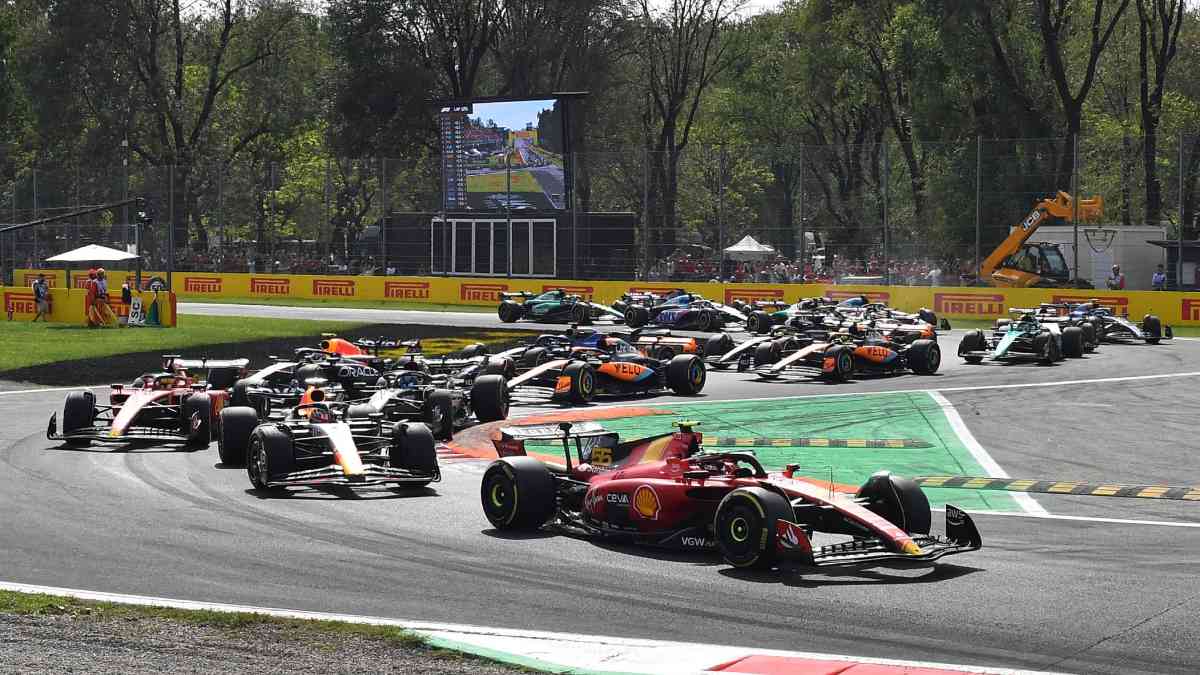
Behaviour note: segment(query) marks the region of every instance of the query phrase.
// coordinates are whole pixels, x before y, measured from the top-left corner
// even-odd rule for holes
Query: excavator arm
[[[996,270],[1001,268],[1008,258],[1021,250],[1024,245],[1043,223],[1050,220],[1074,221],[1076,206],[1071,195],[1059,190],[1054,197],[1040,200],[1022,222],[1009,233],[1008,237],[980,264],[979,279],[991,281]],[[1083,221],[1094,221],[1103,217],[1103,197],[1097,196],[1092,198],[1080,199],[1077,206],[1079,219]]]

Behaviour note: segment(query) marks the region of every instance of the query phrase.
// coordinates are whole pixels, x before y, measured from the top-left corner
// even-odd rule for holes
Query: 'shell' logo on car
[[[729,304],[736,300],[741,300],[745,302],[749,302],[769,300],[781,300],[784,296],[784,290],[776,288],[774,289],[726,289],[725,294],[725,304]]]
[[[288,295],[290,292],[290,279],[276,279],[256,277],[251,277],[250,282],[250,292],[254,294],[273,295]]]
[[[24,281],[22,285],[27,286],[31,286],[33,282],[37,280],[38,276],[37,273],[24,273]],[[52,274],[46,276],[45,279],[48,287],[53,288],[57,287],[57,275]]]
[[[945,293],[934,293],[934,309],[936,313],[988,316],[1003,314],[1005,310],[1005,296],[1001,294]]]
[[[867,292],[843,290],[827,290],[824,296],[830,299],[839,302],[847,299],[861,297],[866,297],[869,303],[880,303],[887,304],[890,300],[890,292]]]
[[[1124,296],[1106,297],[1097,297],[1082,295],[1064,295],[1054,294],[1052,298],[1051,302],[1055,303],[1078,304],[1093,302],[1103,307],[1110,308],[1115,313],[1122,314],[1127,311],[1129,303],[1129,298]]]
[[[1200,321],[1200,299],[1186,298],[1181,301],[1181,319],[1185,321]]]
[[[500,293],[508,291],[508,284],[473,284],[465,283],[460,285],[460,299],[465,301],[469,300],[474,301],[485,301],[500,302]]]
[[[429,299],[430,295],[429,282],[396,282],[390,281],[385,283],[384,292],[385,298],[411,299]]]
[[[32,293],[22,292],[6,292],[4,295],[4,309],[11,319],[12,314],[36,314],[36,303]]]
[[[569,294],[582,296],[584,298],[590,300],[594,293],[594,287],[590,286],[560,286],[545,284],[542,288],[542,293],[554,290],[560,289]]]
[[[312,283],[312,293],[314,296],[351,297],[355,296],[355,280],[349,280],[315,279]]]
[[[222,286],[222,279],[219,277],[189,277],[184,277],[184,291],[194,293],[217,293],[221,292]]]

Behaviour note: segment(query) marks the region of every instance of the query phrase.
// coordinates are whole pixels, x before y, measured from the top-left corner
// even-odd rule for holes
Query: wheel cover
[[[251,482],[258,486],[265,486],[268,474],[268,460],[266,454],[265,444],[256,438],[252,441],[251,448],[253,455],[253,459],[248,463],[248,467],[250,474]]]
[[[729,532],[732,539],[738,543],[743,543],[749,538],[749,525],[744,517],[738,516],[731,520],[729,526]]]
[[[594,389],[594,374],[589,370],[585,370],[580,373],[579,382],[580,391],[585,395],[590,395]]]
[[[698,360],[692,362],[690,369],[690,379],[693,385],[698,387],[704,383],[705,377],[705,373],[701,364]]]
[[[934,346],[929,349],[927,362],[928,368],[931,372],[935,372],[940,365],[940,349],[935,346]]]
[[[429,421],[431,429],[436,436],[445,432],[444,426],[446,423],[446,416],[440,405],[435,404],[431,406],[429,414]]]
[[[503,509],[508,497],[508,495],[501,481],[494,481],[490,493],[492,505],[496,509]]]

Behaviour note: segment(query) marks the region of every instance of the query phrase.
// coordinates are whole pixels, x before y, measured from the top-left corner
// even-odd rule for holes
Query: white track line
[[[961,442],[984,469],[989,477],[1010,478],[1009,474],[994,460],[973,435],[953,405],[940,392],[932,391],[928,394],[940,408]],[[1039,515],[1048,515],[1046,510],[1027,493],[1011,493],[1013,498],[1027,513]]]
[[[968,513],[979,516],[989,516],[1014,517],[1098,523],[1189,528],[1200,528],[1200,522],[1186,521],[1163,521],[1101,517],[1064,515],[1044,513],[1043,514],[1033,513],[986,511],[978,511],[967,509]],[[941,512],[945,509],[932,508],[931,511]]]
[[[510,662],[520,662],[521,657],[540,661],[542,665],[559,666],[554,672],[569,672],[577,669],[593,673],[613,672],[634,673],[701,673],[716,665],[752,655],[774,656],[905,667],[915,669],[939,669],[1000,675],[1035,674],[1032,671],[808,652],[790,651],[552,632],[518,630],[467,625],[411,621],[376,617],[204,602],[53,587],[0,581],[0,590],[63,596],[92,601],[232,613],[250,613],[283,618],[332,621],[356,624],[392,626],[420,633],[459,651],[517,657]]]
[[[886,390],[882,391],[847,391],[841,392],[784,396],[710,400],[682,400],[658,402],[644,401],[613,404],[598,407],[595,409],[677,405],[677,404],[700,405],[726,404],[737,402],[755,402],[827,398],[857,396],[873,396],[917,393],[954,392],[1052,387],[1163,379],[1193,377],[1200,377],[1200,371],[1148,375],[1069,380],[1047,382],[982,385],[935,388]]]

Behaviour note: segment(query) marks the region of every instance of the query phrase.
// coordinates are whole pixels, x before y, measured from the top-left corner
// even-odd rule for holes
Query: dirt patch
[[[0,378],[13,383],[52,386],[101,385],[113,382],[126,382],[143,373],[159,371],[163,350],[122,354],[92,359],[79,359],[10,370],[0,372]],[[434,340],[442,338],[489,343],[495,352],[537,333],[526,331],[500,331],[488,329],[473,329],[444,326],[372,324],[339,335],[352,340],[365,338],[408,339]],[[207,357],[215,359],[248,358],[253,369],[268,364],[270,356],[290,356],[295,348],[317,346],[322,336],[315,332],[313,335],[211,345],[188,350],[183,356],[191,358]]]

